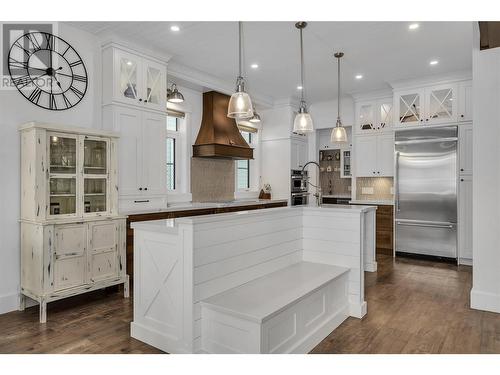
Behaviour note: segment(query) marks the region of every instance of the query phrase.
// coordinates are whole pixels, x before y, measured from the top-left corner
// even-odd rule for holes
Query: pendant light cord
[[[242,30],[243,26],[241,21],[239,21],[239,78],[242,78]]]
[[[300,31],[300,55],[301,63],[301,102],[304,102],[304,93],[305,89],[304,82],[304,63],[303,44],[303,30],[302,28],[298,31]]]
[[[340,107],[341,95],[340,86],[341,88],[340,79],[340,66],[341,62],[340,61],[341,57],[339,57],[337,58],[338,62],[338,101],[338,116],[337,118],[339,121],[340,117]]]

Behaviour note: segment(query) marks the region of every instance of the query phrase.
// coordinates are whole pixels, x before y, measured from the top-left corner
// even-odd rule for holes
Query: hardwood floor
[[[394,261],[390,256],[379,254],[377,258],[379,269],[377,273],[366,273],[366,299],[368,303],[368,315],[362,320],[349,318],[314,349],[312,353],[500,353],[500,315],[468,309],[472,274],[470,267],[457,267],[453,265],[419,260],[399,258]],[[160,353],[160,351],[129,337],[129,324],[132,318],[132,300],[123,299],[122,293],[99,291],[49,304],[47,325],[38,324],[38,307],[30,308],[23,312],[12,312],[0,316],[0,353]]]

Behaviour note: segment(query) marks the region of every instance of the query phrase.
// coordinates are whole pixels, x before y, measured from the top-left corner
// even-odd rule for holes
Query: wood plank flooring
[[[378,273],[366,273],[366,299],[368,303],[368,314],[363,320],[349,318],[314,349],[312,353],[500,353],[500,314],[489,313],[469,309],[469,294],[471,286],[471,268],[419,260],[399,258],[393,261],[392,257],[380,253],[377,257]],[[98,291],[92,293],[49,304],[47,325],[38,324],[38,307],[32,307],[23,312],[12,312],[0,316],[0,353],[159,353],[161,351],[129,337],[129,324],[132,319],[132,299],[123,299],[121,292]]]

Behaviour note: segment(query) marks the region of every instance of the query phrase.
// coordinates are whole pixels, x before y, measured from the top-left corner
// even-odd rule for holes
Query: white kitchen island
[[[366,303],[364,299],[364,270],[375,270],[375,207],[333,205],[320,207],[288,207],[186,218],[132,223],[134,234],[134,315],[130,330],[133,337],[170,353],[307,353],[349,316],[360,318],[366,314]]]

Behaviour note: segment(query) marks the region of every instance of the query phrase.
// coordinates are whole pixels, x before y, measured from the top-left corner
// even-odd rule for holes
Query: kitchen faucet
[[[314,195],[318,207],[321,206],[322,200],[322,196],[320,182],[320,166],[317,162],[313,161],[308,161],[302,168],[302,173],[309,164],[313,164],[317,166],[318,168],[317,180],[316,185],[312,184],[308,179],[303,179],[301,183],[302,187],[305,187],[305,184],[308,183],[312,186],[316,188],[316,192]]]

